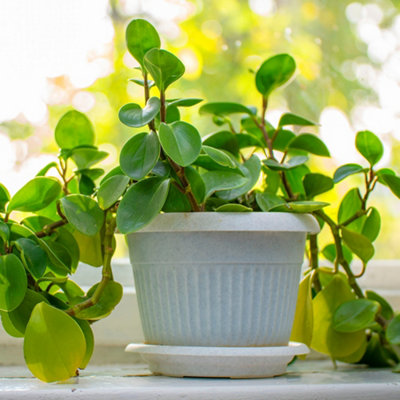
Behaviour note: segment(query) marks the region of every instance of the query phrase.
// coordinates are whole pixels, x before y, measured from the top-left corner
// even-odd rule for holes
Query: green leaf
[[[74,376],[77,370],[82,363],[86,352],[86,344],[85,337],[81,329],[75,320],[62,311],[43,302],[36,305],[26,328],[24,346],[24,355],[26,363],[31,372],[39,379],[46,382],[62,381]]]
[[[109,281],[106,285],[98,302],[94,305],[90,307],[80,311],[76,313],[76,317],[80,319],[91,320],[96,320],[101,319],[109,315],[116,306],[120,301],[122,297],[123,291],[122,286],[118,283],[114,281]],[[93,295],[99,284],[97,284],[88,290],[87,297],[89,298]]]
[[[351,231],[345,228],[342,228],[342,233],[343,239],[347,246],[365,263],[366,263],[373,257],[374,253],[374,248],[370,240],[361,234]]]
[[[119,114],[119,118],[122,123],[130,127],[136,127],[136,128],[144,126],[150,122],[155,118],[158,113],[160,109],[160,102],[159,98],[155,97],[151,97],[147,102],[145,107],[142,109],[139,104],[134,103],[130,103],[125,105],[120,109]]]
[[[316,173],[305,174],[303,181],[303,185],[308,198],[312,198],[318,195],[326,192],[333,188],[333,180],[329,177],[322,174]]]
[[[58,165],[55,161],[49,163],[39,171],[36,175],[37,176],[45,176],[50,169],[52,168],[56,168]]]
[[[195,168],[191,166],[189,166],[185,168],[185,174],[189,182],[194,196],[196,200],[199,204],[203,203],[203,202],[205,198],[206,189],[205,184],[201,176]]]
[[[236,140],[240,149],[244,148],[253,147],[265,148],[266,146],[265,145],[259,138],[252,134],[248,133],[242,133],[238,134],[235,134]]]
[[[73,319],[77,322],[81,329],[83,334],[84,334],[86,345],[86,349],[84,357],[79,367],[79,369],[85,369],[89,362],[93,353],[94,347],[94,337],[92,329],[90,325],[87,321],[78,319]]]
[[[77,230],[72,233],[75,239],[79,246],[80,261],[84,263],[88,264],[94,267],[99,267],[103,265],[102,244],[100,232],[92,236],[85,235]]]
[[[162,209],[165,212],[191,212],[191,205],[186,195],[181,192],[175,185],[171,184],[169,190],[168,195]]]
[[[100,187],[97,193],[98,203],[101,209],[105,210],[109,208],[122,196],[125,191],[130,180],[128,176],[122,175],[115,175],[104,182]]]
[[[167,107],[172,107],[170,106],[179,107],[190,107],[195,105],[203,101],[203,99],[197,98],[185,98],[181,99],[167,100]]]
[[[213,133],[207,136],[203,140],[203,145],[212,147],[227,151],[236,156],[240,155],[239,154],[239,148],[238,139],[235,134],[229,131],[218,131],[220,132]]]
[[[94,145],[95,135],[93,127],[89,119],[82,113],[75,110],[71,110],[62,116],[55,129],[55,139],[58,146],[63,149],[72,149],[79,146],[86,145]]]
[[[201,138],[199,133],[195,127],[188,123],[180,121],[178,121],[168,125],[163,123],[160,125],[159,136],[162,147],[166,154],[176,163],[181,166],[187,166],[193,163],[199,155],[201,150]]]
[[[143,180],[131,186],[125,194],[119,205],[117,212],[117,227],[121,233],[126,234],[139,230],[150,222],[161,210],[167,198],[170,181],[171,180],[157,177],[152,177]]]
[[[0,212],[5,212],[5,207],[8,202],[9,202],[10,198],[9,192],[8,191],[4,185],[0,183]]]
[[[209,114],[221,116],[233,114],[243,114],[254,115],[253,111],[249,108],[239,103],[229,102],[209,102],[200,107],[199,111],[200,115]]]
[[[380,140],[376,135],[369,131],[361,131],[357,133],[356,140],[356,148],[360,153],[372,166],[376,164],[380,160],[383,155],[383,146]]]
[[[21,238],[15,241],[15,247],[19,250],[21,259],[24,265],[27,269],[36,279],[42,277],[46,269],[47,261],[47,257],[46,253],[37,243],[30,239],[26,238]]]
[[[22,263],[16,255],[12,254],[9,254],[0,256],[0,311],[11,311],[18,307],[24,299],[27,288],[27,279],[24,267]]]
[[[253,209],[240,204],[235,204],[231,203],[233,204],[226,204],[222,205],[215,209],[216,212],[251,212],[254,210]]]
[[[277,171],[286,171],[297,167],[304,164],[308,161],[308,157],[306,156],[294,156],[286,163],[281,164],[277,161],[273,159],[271,159],[263,160],[263,163],[271,169]]]
[[[400,345],[400,315],[398,315],[392,319],[389,324],[386,331],[386,337],[389,342],[394,345]]]
[[[268,97],[273,90],[283,85],[291,78],[294,73],[296,68],[296,64],[293,58],[287,54],[279,54],[268,59],[261,65],[256,74],[255,79],[257,89],[264,97]]]
[[[381,308],[381,314],[385,319],[389,320],[393,318],[394,312],[391,306],[385,299],[375,292],[371,290],[367,290],[365,293],[367,298],[371,300],[377,301],[380,304]]]
[[[326,245],[322,251],[323,256],[328,260],[333,263],[335,261],[337,253],[336,254],[336,249],[335,244],[331,243],[331,244]],[[342,247],[345,260],[350,264],[353,258],[353,254],[349,248],[347,246],[343,245]]]
[[[103,225],[104,219],[104,213],[100,208],[95,200],[87,196],[72,194],[74,195],[69,195],[61,199],[61,203],[66,217],[73,227],[85,235],[92,236],[99,232]]]
[[[200,154],[198,158],[193,162],[193,165],[198,166],[206,170],[211,171],[223,171],[232,172],[242,176],[244,176],[244,174],[240,169],[238,165],[234,168],[225,167],[217,163],[210,157],[206,154]]]
[[[380,305],[375,301],[368,299],[354,299],[346,302],[340,305],[336,310],[333,317],[333,328],[338,332],[345,332],[349,333],[364,330],[370,326],[375,320],[375,318],[380,309]]]
[[[334,183],[337,183],[349,176],[357,173],[362,172],[365,170],[361,165],[355,164],[349,163],[351,164],[346,164],[340,167],[335,171],[333,179]]]
[[[4,242],[8,242],[10,235],[10,229],[8,225],[7,224],[0,220],[0,239],[4,240],[2,241]]]
[[[266,191],[262,192],[260,192],[256,193],[256,201],[258,205],[262,211],[267,212],[269,211],[273,208],[277,206],[285,204],[285,200],[284,200],[278,196],[273,193]]]
[[[160,144],[155,132],[151,131],[149,134],[145,132],[137,134],[125,143],[120,154],[120,165],[123,172],[130,177],[136,180],[139,180],[143,178],[153,169],[156,164],[160,154]]]
[[[289,144],[296,136],[294,133],[288,130],[279,129],[275,139],[273,143],[273,149],[275,150],[282,151],[286,151],[288,148]]]
[[[139,85],[140,86],[144,87],[144,80],[142,79],[137,79],[133,78],[128,80]],[[155,82],[151,80],[148,80],[148,87],[149,89],[155,86]]]
[[[155,48],[147,52],[144,57],[144,65],[151,75],[160,91],[165,91],[167,87],[180,78],[185,73],[185,68],[182,62],[173,54],[165,50],[162,50]]]
[[[295,313],[293,326],[290,339],[292,341],[303,343],[310,347],[312,338],[313,328],[313,317],[312,294],[311,290],[313,274],[309,273],[300,283],[298,293]]]
[[[239,165],[240,170],[242,171],[246,179],[246,183],[242,186],[225,191],[221,191],[217,193],[217,196],[225,200],[229,201],[237,198],[249,192],[256,184],[259,178],[261,170],[261,164],[259,159],[256,155],[252,155],[245,163]]]
[[[387,174],[382,174],[379,178],[387,185],[394,195],[398,198],[400,198],[400,179],[399,177]]]
[[[372,367],[393,367],[399,362],[399,358],[390,346],[382,343],[381,337],[377,332],[372,332],[370,337],[368,341],[368,345],[364,355],[360,361],[361,364],[366,364]]]
[[[324,157],[330,157],[330,154],[324,142],[316,136],[312,134],[306,133],[302,133],[294,138],[289,144],[288,148],[292,149],[301,150],[309,152],[309,153]]]
[[[40,294],[30,289],[27,289],[23,300],[19,306],[15,309],[13,311],[7,312],[2,311],[0,312],[2,320],[3,326],[7,333],[14,337],[23,337],[25,333],[26,327],[30,318],[32,311],[36,304],[44,301],[47,302],[47,300]]]
[[[381,220],[380,215],[377,209],[373,207],[372,207],[370,212],[366,219],[365,220],[363,228],[361,233],[368,238],[371,242],[375,241],[379,234],[381,226]]]
[[[294,195],[296,195],[300,198],[305,198],[305,190],[303,184],[303,179],[306,174],[310,173],[309,168],[304,164],[299,166],[288,170],[284,172],[289,185]],[[280,187],[284,194],[286,190],[282,182],[280,176],[279,180],[281,184]],[[278,171],[272,171],[276,173]]]
[[[115,167],[111,170],[104,176],[100,182],[100,186],[101,185],[107,180],[113,176],[120,175],[125,175],[120,166],[116,166],[118,167]]]
[[[329,205],[329,203],[317,201],[294,201],[287,203],[283,204],[272,207],[270,210],[276,212],[283,212],[304,213],[310,213],[314,211],[319,210]]]
[[[364,331],[360,331],[352,333],[347,333],[337,332],[333,327],[333,316],[337,308],[342,304],[355,298],[355,297],[346,281],[338,275],[334,275],[329,284],[315,296],[312,302],[313,307],[314,323],[311,347],[315,350],[328,355],[335,359],[346,357],[356,352],[366,340],[366,336]],[[356,358],[353,362],[359,361]]]
[[[236,164],[233,160],[232,157],[223,151],[215,148],[204,145],[203,144],[202,148],[208,156],[212,159],[217,163],[225,167],[232,168],[237,168]]]
[[[217,191],[234,189],[242,186],[247,183],[247,179],[240,175],[236,173],[228,171],[208,171],[201,175],[206,187],[206,193],[205,198],[207,198]]]
[[[278,126],[280,127],[288,125],[307,126],[314,126],[318,125],[317,123],[313,122],[302,117],[291,113],[285,113],[280,118]]]
[[[79,170],[87,169],[106,158],[109,153],[95,149],[90,147],[90,148],[81,147],[79,148],[73,149],[71,153],[72,153],[71,157],[75,163]]]
[[[95,183],[91,178],[84,174],[80,174],[79,181],[79,193],[89,196],[93,194],[96,186]]]
[[[160,48],[161,43],[157,31],[152,24],[145,20],[141,19],[133,19],[129,24],[126,29],[126,35],[125,37],[128,50],[132,56],[136,59],[143,68],[144,64],[144,57],[146,53],[150,50],[154,48]]]
[[[360,192],[358,188],[353,188],[347,192],[340,204],[338,212],[338,220],[339,224],[341,224],[353,216],[357,211],[361,210],[362,203],[361,200],[361,196]]]
[[[10,212],[14,210],[23,211],[28,211],[32,212],[40,210],[46,207],[58,197],[61,191],[61,185],[57,179],[49,177],[36,177],[24,185],[13,197],[8,205],[7,211]]]

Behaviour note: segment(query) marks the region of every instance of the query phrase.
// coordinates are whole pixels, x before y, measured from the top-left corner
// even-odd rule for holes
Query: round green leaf
[[[376,164],[381,158],[383,154],[383,146],[380,140],[376,135],[369,131],[361,131],[357,133],[356,140],[356,145],[357,149],[372,166]]]
[[[84,359],[86,352],[86,344],[85,337],[78,323],[64,312],[43,302],[36,305],[33,311],[25,332],[24,351],[24,355],[26,363],[31,372],[39,379],[46,382],[62,381],[74,376],[77,370],[81,365]]]
[[[157,162],[160,154],[160,144],[155,132],[151,131],[150,133],[143,132],[132,137],[123,147],[120,154],[120,166],[124,173],[135,180],[139,180],[145,177],[153,168]]]
[[[0,311],[11,311],[18,307],[24,299],[27,288],[27,276],[23,264],[17,256],[13,254],[8,254],[0,257]]]
[[[151,75],[160,91],[165,91],[169,85],[176,81],[184,74],[185,70],[183,63],[173,54],[165,50],[162,50],[155,48],[147,52],[144,57],[144,65]]]
[[[55,140],[59,147],[63,149],[72,149],[79,146],[86,145],[94,145],[95,135],[93,127],[89,119],[82,113],[75,110],[71,110],[62,116],[57,125],[55,131]]]
[[[289,144],[289,148],[292,149],[303,150],[316,155],[324,157],[330,157],[330,154],[324,142],[316,136],[312,134],[307,133],[303,133],[295,137]]]
[[[207,198],[217,191],[234,189],[245,185],[248,181],[246,178],[236,173],[228,171],[208,171],[201,175],[202,178],[205,184],[206,190],[205,198]]]
[[[61,199],[61,203],[66,217],[73,227],[85,235],[92,236],[99,232],[103,225],[104,219],[104,213],[100,208],[95,200],[87,196],[81,195],[69,195]]]
[[[168,125],[163,123],[160,125],[159,136],[162,148],[169,157],[180,166],[186,166],[191,164],[196,160],[200,153],[201,149],[201,138],[199,133],[195,127],[188,123],[180,121],[178,121]]]
[[[275,139],[273,143],[273,149],[276,150],[284,152],[284,151],[288,150],[288,147],[291,142],[296,136],[292,131],[287,130],[283,129],[279,129]],[[262,147],[266,147],[265,145]]]
[[[120,109],[119,114],[119,118],[121,122],[128,126],[133,127],[141,127],[147,124],[153,120],[159,112],[160,108],[160,100],[156,97],[151,97],[147,102],[145,107],[142,109],[139,104],[134,103],[130,103],[125,105]]]
[[[85,169],[89,168],[107,157],[109,153],[104,151],[100,151],[94,148],[90,147],[78,147],[80,148],[73,149],[71,153],[71,157],[75,163],[79,170]]]
[[[32,311],[37,304],[44,301],[47,302],[45,298],[37,292],[27,288],[24,299],[18,307],[12,311],[8,312],[1,312],[3,326],[7,333],[14,337],[23,337],[25,333],[26,327],[30,318]]]
[[[381,296],[375,292],[371,290],[367,290],[365,293],[367,298],[376,301],[380,304],[381,308],[381,312],[380,312],[385,319],[389,320],[393,318],[394,312],[390,304]]]
[[[340,224],[344,222],[353,216],[356,212],[360,210],[362,205],[360,192],[358,188],[355,188],[348,191],[342,200],[339,207],[338,214],[338,221]]]
[[[303,179],[303,184],[306,194],[308,198],[312,198],[318,195],[326,192],[333,188],[333,180],[329,177],[322,174],[316,173],[311,173],[305,175]]]
[[[172,107],[170,106],[179,107],[190,107],[195,105],[203,101],[203,99],[197,98],[183,98],[181,99],[167,100],[167,107]]]
[[[12,198],[8,206],[8,212],[15,210],[32,212],[40,210],[46,207],[58,197],[61,191],[61,185],[56,178],[46,177],[36,177],[24,185]]]
[[[102,266],[103,262],[102,244],[100,232],[92,236],[85,235],[77,230],[72,233],[75,239],[79,246],[80,261],[94,267],[98,267]]]
[[[285,200],[284,200],[275,194],[267,191],[263,191],[265,192],[260,192],[256,193],[256,201],[258,205],[262,211],[267,212],[271,210],[272,208],[285,204]]]
[[[351,300],[340,305],[336,310],[333,317],[333,328],[338,332],[356,332],[368,328],[375,320],[376,315],[380,309],[380,306],[378,302],[368,299],[354,299],[356,300]]]
[[[307,126],[313,126],[317,125],[316,123],[306,119],[300,116],[290,113],[286,113],[281,116],[278,126],[280,127],[288,125]]]
[[[344,179],[348,176],[364,171],[364,169],[361,165],[355,164],[349,163],[351,164],[346,164],[340,167],[335,171],[333,179],[335,184],[336,183],[337,183]]]
[[[400,315],[397,315],[389,324],[386,331],[386,337],[389,342],[394,345],[400,345]]]
[[[381,182],[382,182],[387,185],[394,195],[398,198],[400,198],[400,178],[396,176],[389,174],[383,174],[379,176],[380,183]]]
[[[218,212],[251,212],[254,210],[241,204],[236,204],[232,203],[230,204],[225,204],[216,208],[215,211]]]
[[[279,54],[267,59],[260,67],[256,74],[255,79],[257,89],[265,98],[275,89],[283,85],[291,78],[294,73],[296,68],[296,64],[293,58],[287,54]]]
[[[168,195],[162,209],[165,212],[191,212],[191,205],[186,195],[181,192],[175,185],[171,184],[169,190]]]
[[[126,234],[139,230],[150,222],[161,210],[167,198],[170,181],[171,180],[157,177],[152,177],[143,180],[131,186],[125,194],[119,205],[117,212],[117,227],[121,233]]]
[[[203,140],[203,145],[209,146],[215,148],[228,151],[235,156],[239,156],[239,147],[238,140],[236,137],[236,135],[229,131],[220,131],[206,136]]]
[[[105,210],[112,206],[124,193],[130,180],[128,176],[122,175],[115,175],[104,182],[100,187],[97,193],[98,202],[100,207]]]
[[[223,151],[212,147],[207,146],[203,144],[202,148],[208,156],[212,159],[217,163],[223,166],[230,168],[236,168],[236,164],[230,156]]]
[[[211,102],[207,103],[200,107],[199,112],[201,114],[209,114],[221,116],[226,115],[235,114],[239,113],[240,114],[244,114],[253,115],[253,111],[249,108],[239,103],[229,102]]]
[[[263,160],[263,163],[271,169],[277,171],[285,171],[296,168],[301,165],[305,164],[308,160],[308,156],[293,156],[288,162],[284,163],[280,163],[277,161],[273,159],[269,159]]]
[[[118,283],[114,281],[109,281],[106,285],[97,303],[90,307],[80,311],[76,313],[76,317],[80,319],[89,320],[96,320],[101,319],[109,315],[122,298],[123,290],[122,286]],[[98,286],[98,283],[88,290],[87,297],[89,298],[93,295]]]
[[[5,207],[8,202],[9,202],[10,198],[9,192],[8,191],[6,187],[0,183],[0,212],[5,212]]]
[[[84,335],[86,343],[86,351],[83,359],[79,367],[79,369],[85,369],[89,362],[93,353],[94,347],[94,335],[91,327],[89,323],[85,320],[77,319],[78,318],[74,319],[78,324],[80,327]]]
[[[342,228],[342,233],[343,239],[346,244],[350,249],[354,253],[365,263],[366,263],[373,257],[374,253],[374,248],[371,242],[368,238],[363,235],[349,230],[350,229]]]
[[[233,200],[251,191],[251,190],[256,184],[259,178],[261,170],[261,164],[259,159],[256,155],[252,155],[245,163],[239,165],[240,170],[242,171],[244,176],[247,182],[242,186],[225,191],[221,191],[217,193],[217,196],[223,199],[228,201]]]
[[[143,68],[144,62],[143,60],[146,53],[150,50],[154,48],[160,48],[160,39],[158,34],[156,30],[152,24],[145,20],[141,19],[134,19],[128,24],[126,31],[126,42],[128,50],[133,57],[137,60]]]
[[[42,277],[46,269],[47,261],[47,256],[45,251],[34,241],[30,239],[26,238],[21,238],[15,241],[15,247],[19,250],[21,259],[23,263],[29,272],[36,278]]]
[[[373,207],[372,207],[370,212],[366,219],[365,220],[363,228],[361,233],[368,238],[371,242],[375,241],[379,234],[381,226],[381,220],[380,215],[377,209]]]
[[[189,166],[185,168],[185,175],[190,185],[193,194],[197,202],[200,204],[204,201],[206,189],[205,184],[201,176],[197,170],[193,167]]]

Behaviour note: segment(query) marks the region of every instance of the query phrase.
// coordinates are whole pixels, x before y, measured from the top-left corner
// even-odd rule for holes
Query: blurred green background
[[[22,179],[33,175],[39,161],[53,157],[56,149],[51,133],[63,112],[73,107],[88,114],[95,126],[100,147],[111,154],[103,166],[108,170],[118,162],[118,149],[136,131],[121,124],[118,119],[118,109],[127,102],[143,102],[142,89],[127,80],[139,76],[135,62],[127,52],[124,41],[125,28],[130,19],[139,17],[147,19],[157,27],[163,39],[163,47],[179,55],[186,67],[186,75],[169,90],[168,97],[199,97],[209,101],[228,100],[259,106],[252,73],[265,58],[277,53],[288,52],[295,58],[298,68],[295,80],[272,97],[267,115],[271,122],[276,122],[281,113],[288,110],[320,122],[319,132],[330,148],[333,160],[317,160],[315,166],[331,176],[340,163],[361,161],[354,149],[355,131],[363,129],[373,130],[384,142],[386,155],[379,166],[391,165],[400,173],[400,19],[396,0],[359,1],[309,0],[108,0],[65,1],[62,9],[49,0],[34,2],[20,0],[14,3],[25,3],[26,7],[17,15],[11,0],[6,0],[0,6],[0,24],[4,18],[1,30],[0,49],[3,43],[1,74],[13,98],[0,95],[0,161],[0,180],[14,191]],[[388,192],[383,187],[375,194],[373,202],[383,213],[384,225],[377,247],[376,258],[400,258],[397,230],[400,220],[400,203],[387,198]],[[203,136],[217,129],[209,118],[199,116],[196,108],[182,112],[184,119],[197,125]],[[356,178],[340,184],[336,193],[321,197],[337,206],[351,183],[363,185]],[[39,48],[27,49],[35,40],[46,44],[42,55]],[[82,45],[81,54],[73,50]],[[28,100],[21,100],[29,92]],[[33,86],[34,79],[41,83]]]

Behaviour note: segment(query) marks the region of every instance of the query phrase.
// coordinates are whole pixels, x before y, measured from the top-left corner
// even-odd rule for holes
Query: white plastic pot
[[[141,231],[128,235],[130,258],[133,268],[138,301],[146,343],[156,345],[226,347],[271,346],[288,346],[296,303],[298,286],[307,233],[317,233],[320,227],[312,216],[284,213],[174,213],[160,214]]]

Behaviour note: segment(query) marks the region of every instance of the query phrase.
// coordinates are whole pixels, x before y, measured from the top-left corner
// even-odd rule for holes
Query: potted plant
[[[115,249],[114,235],[115,221],[110,210],[102,202],[98,193],[99,203],[94,198],[94,181],[105,172],[94,166],[108,155],[94,145],[95,136],[92,125],[86,116],[78,111],[73,110],[68,112],[60,119],[55,130],[55,139],[60,148],[58,160],[45,166],[12,197],[4,185],[0,184],[0,312],[3,329],[12,336],[24,338],[24,355],[27,366],[36,377],[47,382],[64,380],[78,374],[78,370],[86,367],[93,353],[94,340],[91,324],[109,315],[122,297],[122,286],[113,280],[110,261]],[[79,262],[102,268],[102,279],[85,293],[70,277],[77,270]],[[59,178],[46,176],[53,171]],[[75,170],[71,171],[71,162],[76,166]]]
[[[200,108],[200,114],[210,114],[220,130],[202,139],[194,126],[180,120],[179,108],[196,105],[201,99],[169,99],[166,94],[167,88],[184,74],[184,65],[172,53],[160,49],[160,39],[154,27],[146,21],[137,18],[128,25],[126,36],[128,50],[139,63],[142,79],[131,79],[144,88],[145,107],[131,102],[120,109],[119,118],[125,125],[136,128],[148,125],[148,130],[132,137],[123,147],[116,176],[130,176],[132,185],[123,195],[117,210],[117,226],[128,238],[146,344],[129,346],[128,350],[140,352],[154,372],[179,376],[267,376],[281,373],[295,351],[276,364],[277,356],[261,352],[288,345],[305,236],[306,231],[309,267],[300,288],[292,339],[304,343],[336,360],[366,363],[370,365],[396,365],[399,360],[395,347],[399,343],[400,321],[385,300],[371,291],[364,293],[357,283],[374,251],[372,243],[379,233],[380,219],[378,211],[366,204],[377,183],[385,185],[399,198],[400,178],[390,169],[374,169],[383,152],[383,145],[371,131],[357,133],[356,147],[369,165],[347,164],[339,167],[331,177],[311,170],[307,165],[309,156],[330,157],[328,149],[317,135],[302,131],[297,134],[287,127],[313,128],[316,123],[292,113],[284,113],[275,127],[265,119],[269,97],[274,90],[288,82],[295,72],[295,60],[285,53],[268,58],[255,73],[255,85],[261,99],[261,110],[232,102],[207,103]],[[350,190],[340,203],[337,221],[323,210],[329,204],[314,199],[354,173],[365,177],[364,194],[357,188]],[[319,228],[330,229],[333,241],[320,249],[317,239]],[[361,259],[364,267],[359,275],[353,273],[350,263],[354,255]],[[319,257],[334,263],[332,268],[320,268]],[[303,213],[311,213],[319,222],[318,228],[312,219]],[[149,95],[153,87],[158,89],[159,96]],[[232,117],[235,113],[241,117],[238,126]],[[272,369],[266,366],[268,358]]]

